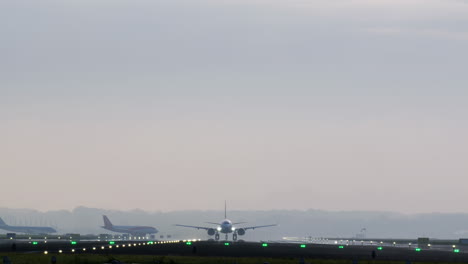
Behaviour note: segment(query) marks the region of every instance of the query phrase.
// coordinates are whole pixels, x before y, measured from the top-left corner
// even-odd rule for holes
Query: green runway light
[[[110,246],[111,245],[114,245],[115,243],[115,241],[109,241]]]
[[[460,253],[460,249],[454,249],[453,252],[456,253]]]
[[[229,246],[230,244],[231,243],[227,242],[223,244],[226,246]]]
[[[300,247],[302,248],[306,248],[306,245],[305,244],[301,244]]]
[[[345,246],[341,245],[337,248],[342,249],[344,249],[344,247]]]
[[[38,242],[35,241],[31,243],[34,245],[38,245]]]
[[[148,241],[147,244],[154,244],[154,242],[152,241]]]
[[[71,241],[71,245],[76,245],[78,243],[75,241]]]
[[[420,252],[421,250],[421,248],[416,248],[415,250],[416,252]]]
[[[377,250],[383,250],[383,247],[378,247]]]
[[[268,247],[268,244],[267,243],[263,243],[262,246],[263,247]]]
[[[190,242],[186,242],[186,245],[192,245],[192,242],[188,241]]]

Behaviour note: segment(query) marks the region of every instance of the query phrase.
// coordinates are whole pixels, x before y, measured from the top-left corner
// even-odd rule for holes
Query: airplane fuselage
[[[217,230],[218,232],[226,234],[231,233],[235,231],[235,228],[233,226],[232,221],[231,221],[228,219],[224,219],[217,228]]]
[[[133,235],[139,235],[154,234],[158,232],[154,227],[144,226],[118,226],[114,225],[111,227],[107,227],[103,226],[101,227],[107,230],[119,233],[127,233]]]

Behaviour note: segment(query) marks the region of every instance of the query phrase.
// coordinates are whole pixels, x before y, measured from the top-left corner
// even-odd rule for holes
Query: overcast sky
[[[41,1],[3,0],[0,4],[0,173],[1,180],[0,206],[14,208],[71,209],[79,205],[122,210],[137,208],[147,210],[222,209],[225,198],[232,209],[263,209],[389,210],[408,213],[429,212],[467,212],[468,180],[468,1],[456,0],[156,0],[45,0]]]

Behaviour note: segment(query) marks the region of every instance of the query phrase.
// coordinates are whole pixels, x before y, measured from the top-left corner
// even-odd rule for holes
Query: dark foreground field
[[[335,245],[312,244],[274,243],[245,242],[237,243],[200,241],[196,242],[188,242],[178,241],[170,242],[112,241],[50,241],[46,242],[16,241],[3,244],[3,252],[0,256],[6,256],[10,259],[12,264],[25,263],[51,263],[52,256],[56,257],[58,263],[108,263],[115,259],[125,263],[194,264],[216,264],[285,263],[344,263],[445,263],[468,263],[468,248],[460,246],[455,253],[450,246],[438,249],[417,249],[406,247],[387,246]]]
[[[112,261],[119,261],[123,263],[160,264],[262,264],[266,263],[273,264],[352,264],[400,264],[443,263],[445,262],[417,262],[374,260],[363,260],[359,261],[351,260],[312,259],[290,258],[266,258],[252,257],[248,258],[220,257],[196,257],[174,256],[160,256],[138,255],[106,255],[86,254],[74,255],[70,254],[52,255],[46,255],[37,253],[31,254],[4,254],[0,253],[0,256],[8,256],[12,264],[28,264],[32,263],[43,264],[50,264],[52,256],[56,256],[56,264],[77,264],[81,263],[88,264],[93,264],[112,263]]]

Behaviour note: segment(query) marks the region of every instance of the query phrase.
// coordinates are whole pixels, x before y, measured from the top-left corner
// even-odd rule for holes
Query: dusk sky
[[[432,212],[468,212],[465,202],[468,198],[468,1],[458,0],[76,0],[1,0],[0,5],[0,176],[2,180],[0,207],[33,208],[40,210],[71,209],[80,206],[127,210],[137,208],[153,211],[166,211],[190,209],[222,210],[225,199],[233,210],[301,209],[397,211],[407,213]]]

